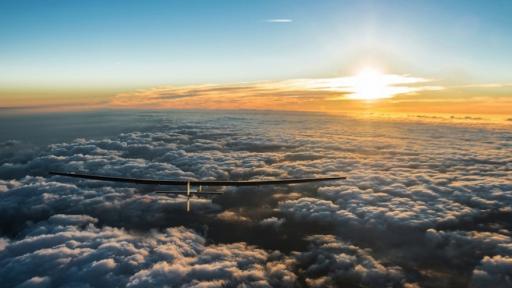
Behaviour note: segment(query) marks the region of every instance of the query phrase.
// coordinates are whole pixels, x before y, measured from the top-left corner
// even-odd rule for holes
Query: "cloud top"
[[[0,277],[9,286],[126,286],[145,287],[165,283],[188,286],[273,286],[277,285],[323,287],[443,287],[447,282],[453,287],[490,287],[508,281],[512,244],[510,220],[512,204],[510,130],[483,126],[362,120],[314,113],[225,113],[149,111],[124,114],[125,133],[108,133],[101,137],[87,137],[38,147],[14,140],[1,143],[0,176]],[[161,188],[49,176],[47,170],[78,171],[106,175],[145,178],[243,180],[327,176],[349,176],[343,181],[283,186],[218,188],[225,194],[214,199],[193,199],[191,214],[185,213],[185,198],[160,195],[151,192]]]

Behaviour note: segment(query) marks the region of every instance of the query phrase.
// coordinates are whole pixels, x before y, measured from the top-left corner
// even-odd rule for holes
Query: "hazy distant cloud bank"
[[[219,115],[157,113],[147,117],[151,128],[100,139],[81,139],[39,147],[16,141],[0,143],[0,275],[6,286],[129,286],[140,287],[157,286],[212,287],[246,285],[257,287],[279,286],[342,287],[507,287],[511,286],[512,232],[512,153],[511,131],[478,127],[362,121],[311,114],[276,114],[272,113]],[[223,188],[225,194],[213,200],[194,199],[191,215],[185,212],[185,199],[161,196],[150,192],[162,188],[90,181],[47,176],[47,170],[79,171],[116,176],[156,178],[223,179],[252,179],[346,175],[348,180],[328,183],[275,187]]]

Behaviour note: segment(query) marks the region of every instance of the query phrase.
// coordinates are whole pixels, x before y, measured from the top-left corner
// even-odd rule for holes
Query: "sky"
[[[157,89],[178,89],[204,84],[228,87],[249,83],[253,86],[269,82],[281,87],[290,80],[350,77],[365,69],[376,69],[379,74],[421,78],[422,88],[411,91],[409,86],[420,84],[415,82],[384,84],[408,87],[404,91],[390,95],[413,98],[399,101],[378,101],[376,110],[391,112],[433,112],[483,114],[511,114],[511,94],[512,38],[510,34],[512,6],[509,1],[211,1],[1,1],[0,6],[0,106],[6,108],[55,110],[90,109],[119,106],[119,96]],[[208,99],[208,105],[199,105],[193,101],[185,103],[143,101],[127,103],[119,107],[145,108],[266,109],[281,107],[286,110],[351,110],[360,111],[361,101],[330,101],[337,96],[350,95],[353,84],[332,91],[338,94],[309,101],[294,100],[293,105],[269,100],[248,101],[243,95],[237,99],[244,104],[227,106]],[[307,84],[291,89],[298,94],[322,94],[325,89],[316,89]],[[434,108],[455,101],[459,102],[448,109]],[[470,101],[473,106],[461,105]]]
[[[210,1],[0,1],[0,279],[5,287],[371,287],[423,288],[430,287],[512,288],[512,72],[511,1]],[[192,212],[186,213],[186,197],[153,193],[158,190],[180,191],[180,187],[161,187],[89,180],[50,175],[49,171],[81,172],[85,174],[149,179],[256,180],[326,177],[347,177],[341,181],[246,187],[202,187],[207,191],[224,192],[213,198],[192,198]]]

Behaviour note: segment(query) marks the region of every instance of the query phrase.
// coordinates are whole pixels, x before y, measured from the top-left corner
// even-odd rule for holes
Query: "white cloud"
[[[490,287],[503,288],[512,286],[512,257],[505,257],[498,255],[493,257],[485,256],[482,260],[478,266],[473,272],[471,287]]]
[[[16,284],[54,286],[55,281],[72,281],[67,278],[56,279],[45,274],[66,257],[66,269],[84,269],[77,281],[87,282],[90,275],[96,275],[97,282],[148,285],[152,281],[170,281],[167,274],[176,271],[175,279],[191,285],[223,283],[227,281],[266,282],[302,279],[311,286],[323,286],[345,280],[368,286],[386,283],[404,285],[440,283],[438,270],[466,276],[457,278],[449,276],[451,281],[486,283],[477,279],[501,279],[502,260],[512,257],[512,243],[508,219],[512,202],[512,155],[509,151],[511,135],[509,130],[476,126],[422,124],[402,122],[378,122],[311,114],[237,114],[231,115],[198,113],[182,117],[179,112],[150,114],[148,128],[131,127],[126,133],[103,139],[87,138],[36,148],[16,141],[0,144],[0,195],[0,259],[5,277]],[[184,198],[170,198],[149,193],[156,188],[47,176],[47,170],[82,171],[107,175],[151,178],[254,179],[332,175],[349,176],[346,181],[272,187],[226,188],[224,195],[213,200],[194,199],[192,214],[186,215]],[[216,257],[235,264],[246,256],[258,267],[246,275],[225,263],[216,275],[208,266],[200,266]],[[325,244],[314,244],[311,235],[335,235]],[[345,251],[346,256],[331,259],[327,255],[331,248],[339,254]],[[20,269],[30,269],[41,272],[37,274],[13,274]],[[323,261],[317,255],[325,255],[325,270],[315,270]],[[167,250],[155,250],[151,241],[164,245]],[[92,238],[100,239],[103,248],[92,245]],[[210,260],[190,255],[207,252]],[[147,241],[137,238],[137,233],[150,235]],[[180,242],[173,233],[189,235]],[[416,267],[426,267],[435,273],[427,273]],[[184,257],[190,262],[173,262]],[[219,245],[204,244],[211,240]],[[344,259],[353,259],[344,266]],[[184,225],[197,232],[180,227]],[[361,267],[351,265],[362,262]]]
[[[265,22],[270,23],[290,23],[294,21],[292,19],[284,18],[274,18],[272,19],[266,19]]]
[[[46,222],[41,222],[27,230],[23,240],[10,242],[0,254],[0,275],[3,285],[10,287],[20,284],[24,287],[59,286],[106,287],[191,286],[213,284],[235,286],[267,287],[273,285],[289,286],[297,279],[294,274],[281,264],[283,256],[278,254],[271,254],[243,243],[208,245],[202,237],[187,229],[180,227],[169,228],[162,232],[153,231],[143,235],[130,233],[122,229],[95,226],[97,220],[88,216],[70,215],[54,215]]]

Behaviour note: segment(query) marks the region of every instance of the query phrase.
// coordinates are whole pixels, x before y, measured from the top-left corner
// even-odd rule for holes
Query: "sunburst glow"
[[[391,98],[401,94],[408,94],[428,90],[442,90],[444,87],[428,85],[423,84],[427,82],[431,82],[431,80],[407,75],[393,74],[385,74],[374,68],[368,67],[360,70],[357,74],[350,76],[332,78],[312,79],[306,79],[287,81],[282,84],[287,87],[303,88],[309,91],[315,91],[313,90],[340,92],[340,97],[330,99],[348,99],[366,101],[373,101],[383,99]]]
[[[351,91],[353,93],[348,96],[353,99],[368,100],[373,100],[386,98],[390,98],[395,94],[394,87],[390,86],[393,84],[388,77],[377,70],[372,68],[365,68],[359,72],[356,76],[352,77],[352,84]]]

